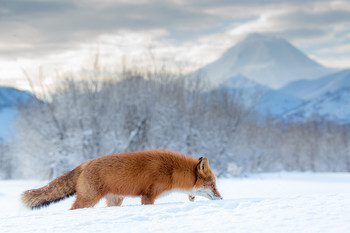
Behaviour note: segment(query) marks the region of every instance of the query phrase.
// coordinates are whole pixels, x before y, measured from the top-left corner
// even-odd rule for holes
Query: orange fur
[[[39,189],[26,191],[23,195],[22,199],[26,205],[33,208],[42,206],[61,199],[74,193],[77,197],[71,209],[91,207],[95,205],[101,198],[106,197],[108,206],[121,206],[124,196],[141,196],[141,204],[153,204],[156,198],[165,191],[180,190],[187,191],[192,202],[195,195],[201,195],[211,199],[221,199],[220,195],[216,189],[215,176],[209,166],[209,161],[205,158],[196,159],[181,154],[167,151],[154,150],[140,152],[116,154],[109,155],[94,159],[77,167],[77,168],[56,179],[46,186]]]

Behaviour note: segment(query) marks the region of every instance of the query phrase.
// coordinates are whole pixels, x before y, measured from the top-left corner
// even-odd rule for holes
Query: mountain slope
[[[26,104],[35,99],[35,97],[28,92],[9,87],[0,87],[0,139],[6,139],[11,134],[13,129],[12,124],[12,122],[16,115],[16,107],[21,104]]]
[[[326,68],[310,59],[287,41],[283,39],[271,36],[256,34],[251,34],[235,46],[227,50],[219,59],[195,72],[194,75],[202,78],[211,86],[217,86],[224,82],[231,77],[241,74],[261,84],[274,88],[279,88],[292,81],[305,78],[309,79],[319,77],[334,72],[334,70]]]
[[[301,99],[289,94],[282,91],[272,89],[247,78],[242,75],[238,75],[230,78],[220,85],[216,90],[221,92],[232,93],[238,94],[241,101],[243,103],[248,107],[252,106],[260,113],[267,115],[281,116],[292,109],[296,108],[305,102]]]
[[[339,120],[344,123],[350,122],[350,70],[345,70],[314,80],[302,80],[291,83],[280,90],[286,93],[291,93],[307,101],[302,105],[288,112],[285,117],[295,119],[304,119],[316,115],[322,116],[329,120]]]
[[[350,69],[346,69],[314,80],[299,80],[288,84],[282,88],[280,90],[286,93],[291,94],[303,99],[308,100],[318,97],[327,93],[333,93],[340,89],[350,87]]]

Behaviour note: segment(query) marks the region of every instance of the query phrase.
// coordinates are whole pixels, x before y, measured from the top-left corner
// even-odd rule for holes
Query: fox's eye
[[[215,186],[214,184],[211,185],[213,189]]]

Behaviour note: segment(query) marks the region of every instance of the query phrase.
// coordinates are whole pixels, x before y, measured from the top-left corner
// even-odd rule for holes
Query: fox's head
[[[209,166],[209,162],[207,158],[203,157],[201,157],[196,167],[197,179],[195,186],[194,193],[196,195],[202,196],[212,200],[222,199],[222,198],[219,192],[217,191],[216,186],[216,178],[213,172]]]

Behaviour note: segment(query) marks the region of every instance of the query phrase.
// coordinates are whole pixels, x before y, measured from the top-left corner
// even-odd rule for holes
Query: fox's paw
[[[194,196],[190,194],[189,196],[188,194],[189,201],[194,202],[195,200],[195,196]]]

